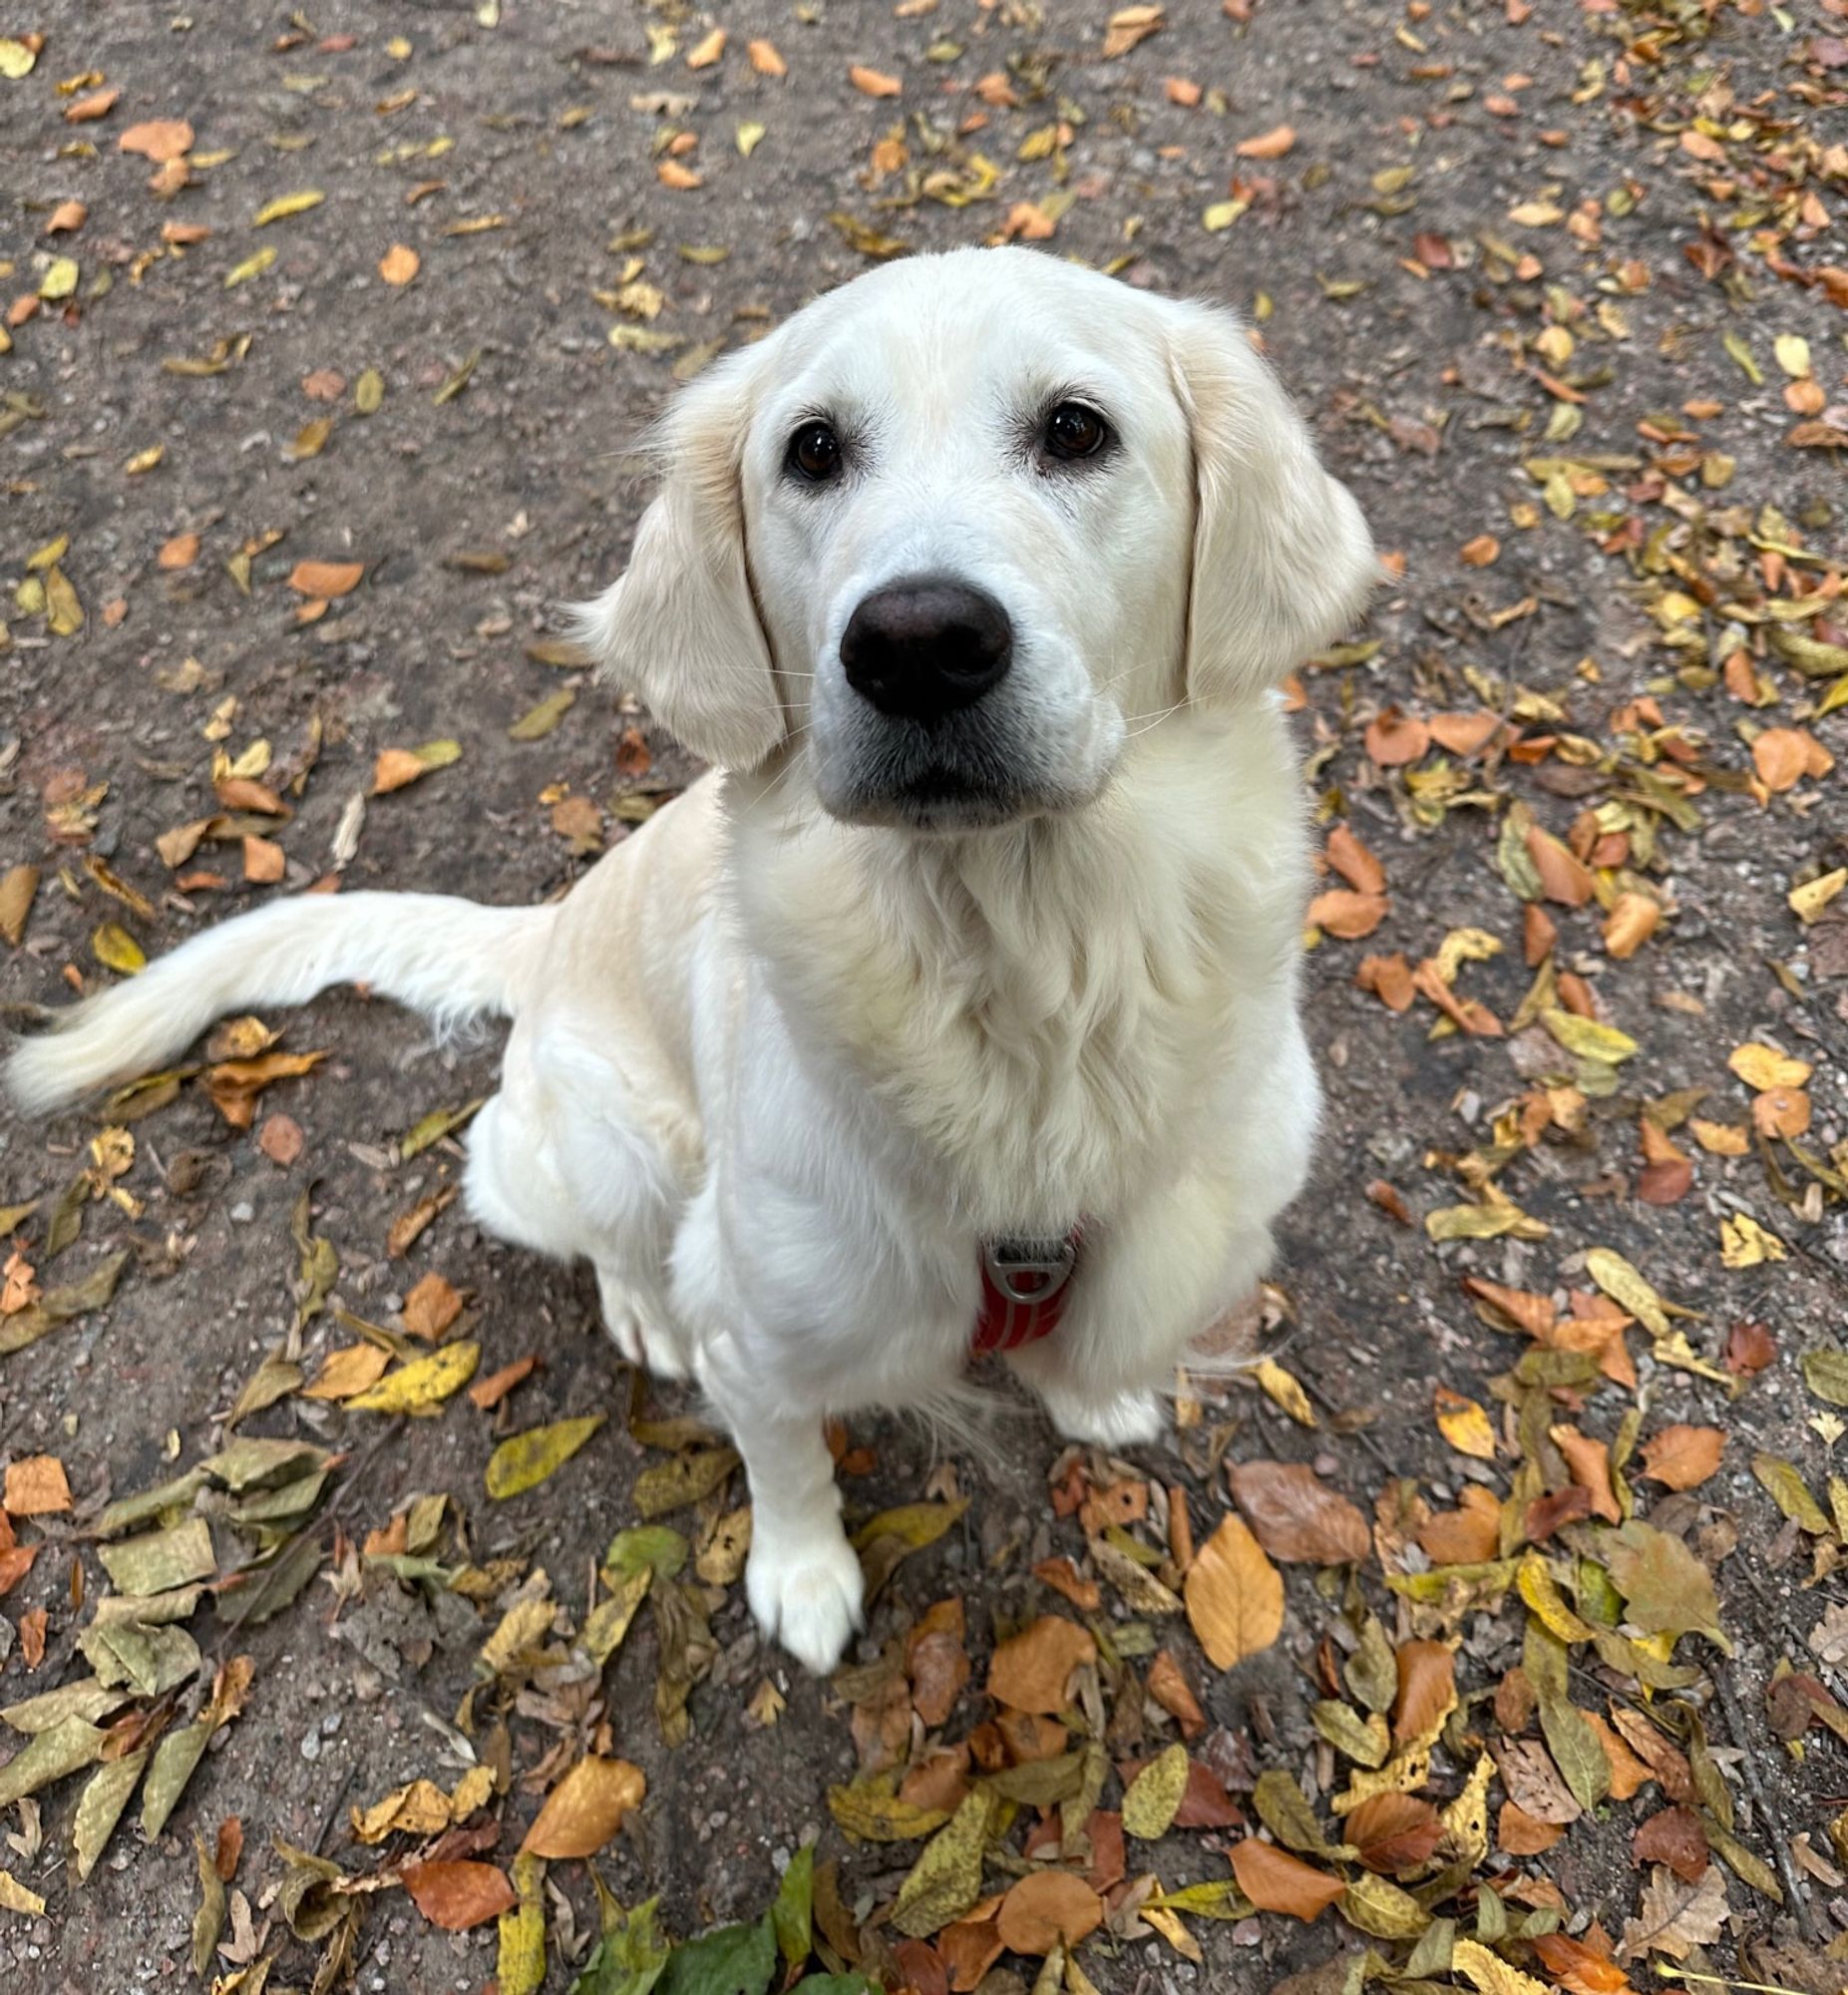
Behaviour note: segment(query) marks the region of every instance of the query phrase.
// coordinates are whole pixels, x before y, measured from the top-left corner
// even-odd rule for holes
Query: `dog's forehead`
[[[934,408],[966,406],[972,397],[1071,388],[1133,393],[1163,386],[1163,369],[1150,364],[1160,348],[1159,303],[1093,271],[1026,250],[961,250],[913,259],[872,272],[814,302],[785,326],[785,399],[822,401],[840,394]]]

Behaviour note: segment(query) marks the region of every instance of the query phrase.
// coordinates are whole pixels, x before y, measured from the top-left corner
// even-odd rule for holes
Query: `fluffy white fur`
[[[861,1615],[861,1571],[841,1527],[822,1413],[924,1403],[961,1375],[978,1306],[982,1241],[1086,1233],[1059,1331],[1009,1359],[1066,1433],[1122,1446],[1157,1431],[1157,1394],[1192,1340],[1249,1291],[1268,1260],[1271,1220],[1304,1180],[1318,1089],[1297,1017],[1296,953],[1308,868],[1302,805],[1275,682],[1357,613],[1375,573],[1366,528],[1238,323],[1222,312],[1156,298],[1024,249],[923,257],[860,277],[684,390],[657,433],[662,480],[623,579],[581,614],[596,649],[694,749],[721,765],[546,910],[493,910],[450,899],[362,893],[279,903],[193,940],[13,1054],[15,1096],[41,1110],[169,1056],[216,1014],[357,979],[440,1017],[491,1009],[513,1015],[501,1089],[473,1125],[467,1191],[476,1218],[507,1240],[595,1263],[607,1325],[627,1357],[699,1382],[744,1454],[756,1513],[747,1589],[760,1626],[817,1671],[836,1663]],[[878,722],[846,684],[837,647],[856,602],[896,577],[962,575],[1003,602],[1016,628],[1015,666],[991,698],[1036,801],[1005,823],[924,831],[847,802]],[[1108,413],[1119,447],[1079,477],[1046,476],[1017,445],[1023,414],[1073,391]],[[856,475],[830,494],[792,490],[782,460],[793,427],[820,409],[857,436]]]

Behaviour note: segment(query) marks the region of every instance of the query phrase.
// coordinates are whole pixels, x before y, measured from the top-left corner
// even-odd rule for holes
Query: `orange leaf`
[[[379,275],[387,283],[394,286],[408,285],[417,275],[421,266],[419,253],[407,245],[394,242],[378,264]]]
[[[1481,750],[1490,741],[1502,724],[1500,717],[1493,713],[1479,710],[1474,712],[1453,711],[1436,714],[1428,723],[1432,738],[1449,753],[1468,756]]]
[[[1479,1403],[1438,1384],[1433,1390],[1434,1407],[1437,1424],[1449,1444],[1460,1452],[1477,1459],[1492,1460],[1496,1451],[1494,1430],[1487,1414]]]
[[[495,1864],[471,1860],[431,1861],[407,1867],[403,1877],[405,1887],[423,1916],[445,1930],[464,1931],[482,1924],[515,1906],[517,1895],[507,1876]]]
[[[1313,898],[1307,911],[1306,921],[1339,939],[1352,940],[1364,938],[1378,927],[1388,911],[1388,900],[1383,894],[1354,892],[1346,889],[1331,889]]]
[[[1608,1449],[1605,1443],[1568,1424],[1555,1424],[1550,1429],[1550,1436],[1566,1460],[1574,1483],[1586,1490],[1591,1499],[1593,1513],[1613,1523],[1622,1522],[1622,1512],[1613,1486]]]
[[[1028,1957],[1042,1957],[1061,1941],[1070,1946],[1092,1933],[1102,1921],[1104,1908],[1101,1898],[1083,1879],[1070,1872],[1052,1869],[1030,1873],[1017,1881],[1002,1900],[997,1917],[997,1927],[1004,1946]]]
[[[1432,1737],[1456,1702],[1453,1653],[1442,1642],[1416,1639],[1400,1645],[1396,1653],[1398,1689],[1393,1710],[1393,1738],[1395,1745]]]
[[[126,153],[137,153],[156,163],[166,163],[189,152],[194,142],[193,128],[184,120],[158,120],[138,124],[124,131],[118,139],[119,150]]]
[[[1631,1986],[1625,1970],[1603,1953],[1563,1933],[1537,1934],[1531,1943],[1559,1987],[1574,1995],[1625,1995]]]
[[[720,27],[711,30],[687,54],[686,65],[689,69],[698,70],[711,67],[721,60],[727,41],[727,31]]]
[[[171,571],[186,569],[196,560],[200,547],[200,538],[195,532],[177,536],[166,542],[158,552],[157,563],[161,569]]]
[[[1329,865],[1353,888],[1362,894],[1379,895],[1386,893],[1386,873],[1379,860],[1345,824],[1338,824],[1330,830],[1326,845],[1326,855]]]
[[[893,98],[902,94],[903,85],[901,79],[865,66],[856,65],[849,68],[849,77],[855,88],[872,98]]]
[[[4,1490],[0,1505],[15,1518],[71,1511],[73,1503],[65,1469],[57,1457],[49,1455],[26,1456],[10,1463],[5,1471]]]
[[[304,1136],[299,1124],[286,1114],[276,1113],[267,1117],[259,1130],[257,1138],[258,1146],[271,1161],[282,1167],[290,1165],[300,1156],[304,1143]]]
[[[429,1343],[435,1343],[460,1315],[464,1301],[462,1294],[440,1273],[432,1270],[419,1280],[406,1296],[401,1313],[406,1333]]]
[[[285,855],[280,845],[258,836],[247,834],[241,840],[243,871],[245,881],[256,884],[273,884],[284,879],[286,867]]]
[[[1833,761],[1806,730],[1791,728],[1770,728],[1761,733],[1752,744],[1753,763],[1761,782],[1774,794],[1789,790],[1805,775],[1824,775]],[[1819,768],[1815,765],[1819,756],[1824,764]]]
[[[787,75],[787,65],[773,43],[759,38],[747,44],[747,53],[751,66],[757,73],[774,78],[781,78]]]
[[[340,1400],[366,1390],[381,1378],[390,1361],[390,1353],[379,1347],[363,1343],[331,1351],[324,1360],[314,1381],[303,1389],[301,1396],[310,1398]]]
[[[642,1800],[647,1783],[641,1770],[626,1761],[587,1756],[576,1764],[548,1797],[522,1844],[522,1853],[551,1858],[586,1857],[601,1849],[617,1831],[627,1814]]]
[[[1402,1793],[1388,1791],[1368,1797],[1352,1810],[1345,1822],[1344,1839],[1358,1850],[1361,1862],[1369,1869],[1391,1873],[1421,1864],[1430,1857],[1444,1833],[1444,1824],[1432,1803]]]
[[[120,98],[120,88],[111,87],[91,93],[74,101],[64,110],[65,122],[76,123],[94,122],[106,116]]]
[[[1723,1430],[1675,1423],[1663,1429],[1643,1444],[1644,1466],[1640,1474],[1677,1491],[1692,1489],[1707,1480],[1718,1468],[1725,1442]]]
[[[1229,1512],[1197,1553],[1183,1585],[1188,1619],[1212,1662],[1222,1671],[1272,1646],[1283,1629],[1284,1593],[1282,1578],[1243,1519]]]
[[[1486,567],[1492,565],[1499,557],[1501,546],[1498,540],[1492,535],[1484,533],[1465,543],[1459,551],[1460,559],[1467,565],[1474,567]]]
[[[1591,871],[1564,843],[1537,825],[1529,826],[1526,838],[1527,852],[1539,875],[1545,897],[1570,908],[1582,907],[1593,897],[1595,882]]]
[[[1371,1548],[1371,1536],[1364,1516],[1348,1499],[1326,1486],[1306,1464],[1254,1460],[1234,1464],[1229,1471],[1233,1492],[1265,1552],[1278,1560],[1331,1565],[1364,1562]]]
[[[1563,1824],[1543,1820],[1529,1813],[1513,1801],[1504,1801],[1498,1817],[1496,1841],[1500,1848],[1511,1855],[1531,1855],[1543,1852],[1561,1839],[1566,1832]]]
[[[302,596],[315,598],[332,598],[345,596],[358,586],[365,572],[363,563],[338,563],[304,560],[296,564],[288,579],[288,586]]]
[[[1296,143],[1296,134],[1292,126],[1284,124],[1260,135],[1240,141],[1235,148],[1236,157],[1266,161],[1276,161],[1287,155]]]
[[[1074,1669],[1095,1659],[1095,1643],[1089,1632],[1058,1616],[1044,1616],[994,1651],[986,1689],[995,1702],[1020,1713],[1051,1716],[1066,1708],[1068,1683]]]
[[[1484,1563],[1493,1560],[1499,1551],[1501,1506],[1491,1492],[1473,1483],[1462,1488],[1458,1509],[1433,1513],[1415,1532],[1416,1541],[1435,1565]]]
[[[1619,960],[1629,960],[1657,929],[1663,916],[1661,906],[1651,895],[1635,892],[1627,892],[1620,895],[1607,917],[1603,932],[1605,946],[1610,955]]]
[[[1363,959],[1356,974],[1356,982],[1360,988],[1371,992],[1394,1012],[1403,1012],[1409,1008],[1414,999],[1416,990],[1411,972],[1401,952],[1388,957],[1368,956]]]
[[[1402,714],[1396,706],[1388,706],[1368,726],[1363,737],[1366,754],[1381,768],[1407,765],[1420,759],[1429,747],[1430,731],[1424,720]]]
[[[1344,1881],[1267,1842],[1253,1837],[1234,1845],[1228,1854],[1240,1888],[1258,1909],[1283,1913],[1310,1923],[1345,1893]]]
[[[676,160],[669,158],[657,162],[656,175],[661,184],[675,191],[694,191],[703,185],[702,176],[683,166]]]
[[[516,1361],[469,1388],[469,1397],[482,1410],[490,1410],[537,1369],[539,1362],[537,1354],[532,1354]]]

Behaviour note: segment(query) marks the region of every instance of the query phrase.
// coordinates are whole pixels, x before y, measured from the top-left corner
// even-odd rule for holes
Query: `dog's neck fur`
[[[1279,841],[1278,826],[1300,820],[1292,760],[1280,717],[1269,701],[1235,719],[1183,716],[1135,743],[1100,798],[1081,810],[965,837],[933,839],[835,824],[812,805],[778,801],[768,784],[740,784],[732,806],[739,817],[761,805],[774,821],[730,842],[729,870],[738,911],[769,973],[796,1044],[847,1053],[858,1090],[941,1171],[936,1193],[979,1234],[1061,1235],[1085,1216],[1102,1219],[1163,1183],[1195,1117],[1225,1112],[1222,1083],[1239,1045],[1241,1010],[1262,993],[1268,1002],[1294,975],[1306,865],[1303,839]]]

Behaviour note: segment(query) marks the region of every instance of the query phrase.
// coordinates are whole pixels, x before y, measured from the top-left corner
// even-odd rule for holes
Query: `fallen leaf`
[[[1708,1946],[1716,1942],[1730,1915],[1723,1872],[1718,1865],[1710,1865],[1696,1884],[1679,1881],[1664,1867],[1658,1867],[1644,1887],[1638,1916],[1626,1924],[1618,1957],[1623,1961],[1660,1952],[1683,1960],[1695,1946]]]
[[[1304,1922],[1311,1922],[1342,1897],[1346,1887],[1343,1880],[1258,1838],[1248,1838],[1232,1846],[1228,1854],[1240,1888],[1257,1909],[1284,1913]]]
[[[1215,1667],[1225,1670],[1273,1645],[1283,1628],[1284,1582],[1252,1532],[1238,1515],[1227,1513],[1209,1539],[1198,1550],[1184,1582],[1184,1600],[1189,1621]]]
[[[190,151],[194,143],[193,128],[184,120],[167,119],[140,123],[123,131],[118,140],[118,150],[138,154],[160,165],[176,159]]]
[[[1292,126],[1285,124],[1276,127],[1263,134],[1239,141],[1234,148],[1236,157],[1270,162],[1281,159],[1294,149],[1297,136]]]
[[[0,1506],[15,1517],[28,1517],[70,1511],[73,1506],[72,1495],[62,1461],[51,1454],[20,1457],[7,1466],[4,1479],[4,1493],[0,1495]]]
[[[1353,1503],[1325,1485],[1307,1465],[1270,1461],[1250,1461],[1233,1464],[1229,1473],[1233,1492],[1265,1552],[1282,1561],[1328,1565],[1363,1562],[1371,1551],[1371,1534],[1365,1518]]]
[[[464,1341],[446,1345],[428,1356],[405,1365],[381,1379],[377,1385],[346,1399],[349,1408],[390,1413],[420,1413],[432,1411],[468,1383],[480,1362],[480,1345]]]
[[[602,1848],[618,1830],[627,1814],[640,1804],[647,1787],[642,1771],[626,1761],[587,1756],[576,1764],[548,1797],[521,1845],[522,1853],[549,1858],[589,1857]]]
[[[312,598],[336,598],[348,594],[358,586],[366,571],[363,563],[339,563],[305,560],[295,564],[288,579],[288,586],[298,594]]]
[[[1059,1944],[1074,1946],[1098,1927],[1104,1916],[1104,1902],[1086,1881],[1070,1872],[1052,1869],[1027,1874],[1015,1883],[1003,1899],[995,1918],[1004,1946],[1027,1957],[1043,1957]]]
[[[1676,1424],[1663,1428],[1642,1444],[1643,1476],[1660,1482],[1678,1492],[1699,1486],[1717,1470],[1726,1441],[1722,1429]]]
[[[419,1910],[430,1922],[448,1931],[466,1931],[497,1917],[515,1906],[518,1897],[507,1875],[494,1864],[470,1859],[415,1863],[403,1872],[404,1886]]]
[[[421,259],[417,251],[402,243],[394,243],[380,260],[378,268],[381,277],[388,285],[405,286],[415,279],[421,266]]]
[[[997,1647],[991,1661],[986,1690],[996,1703],[1022,1713],[1053,1716],[1066,1708],[1069,1679],[1076,1668],[1095,1659],[1096,1645],[1089,1633],[1063,1617],[1043,1616],[1018,1635]]]
[[[508,1438],[497,1445],[486,1469],[486,1486],[490,1496],[503,1501],[541,1484],[585,1444],[605,1420],[601,1413],[557,1421]],[[558,1853],[541,1850],[541,1854]]]

